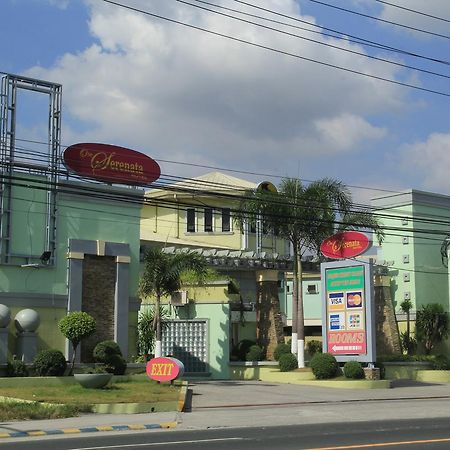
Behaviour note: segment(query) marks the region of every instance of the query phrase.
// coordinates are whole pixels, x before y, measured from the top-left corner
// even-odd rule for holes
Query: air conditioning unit
[[[170,300],[170,304],[174,306],[183,306],[188,304],[188,292],[184,290],[180,290],[182,291],[177,291],[173,294],[172,295]]]

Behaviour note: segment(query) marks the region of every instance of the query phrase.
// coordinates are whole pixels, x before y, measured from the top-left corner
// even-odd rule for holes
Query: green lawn
[[[76,405],[81,405],[101,403],[149,403],[177,401],[179,397],[181,387],[181,383],[176,383],[172,386],[163,383],[159,384],[146,378],[140,378],[135,380],[123,382],[115,382],[111,383],[102,389],[87,389],[82,387],[77,383],[72,385],[58,386],[45,386],[44,380],[42,386],[28,386],[2,387],[0,394],[5,397],[9,397],[34,401],[38,402],[57,403]]]
[[[92,412],[92,404],[133,403],[150,403],[177,402],[181,391],[181,382],[175,382],[173,386],[149,380],[147,377],[137,376],[125,381],[114,381],[102,389],[85,389],[77,383],[65,385],[46,385],[44,380],[29,386],[18,379],[14,386],[1,386],[0,395],[8,398],[0,402],[0,421],[65,418],[75,416],[83,412]],[[13,399],[22,399],[28,402],[17,401]]]

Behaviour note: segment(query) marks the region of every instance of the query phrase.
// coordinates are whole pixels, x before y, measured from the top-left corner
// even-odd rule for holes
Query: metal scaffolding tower
[[[57,187],[60,165],[61,109],[62,85],[11,74],[3,74],[1,81],[0,102],[0,264],[12,264],[15,257],[26,258],[27,262],[39,259],[40,255],[16,255],[11,252],[12,231],[11,226],[13,211],[11,207],[12,195],[12,186],[19,177],[27,174],[44,176],[46,180],[45,185],[47,194],[46,211],[45,250],[51,252],[50,264],[54,263],[56,240]],[[48,107],[48,133],[46,146],[47,150],[45,154],[39,154],[39,158],[22,157],[17,151],[16,136],[17,102],[19,90],[25,90],[47,95],[49,100]]]

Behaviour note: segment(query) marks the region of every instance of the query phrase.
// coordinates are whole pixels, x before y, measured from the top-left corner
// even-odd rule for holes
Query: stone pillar
[[[17,334],[16,347],[16,355],[17,359],[21,360],[26,364],[32,363],[37,353],[37,332],[32,332],[24,331]]]
[[[8,329],[2,328],[0,330],[0,365],[3,364],[7,364],[8,360]]]
[[[401,347],[398,326],[396,321],[394,308],[392,302],[390,287],[390,277],[385,275],[374,275],[375,304],[375,318],[376,346],[378,355],[392,355],[401,354]]]
[[[273,352],[278,344],[284,342],[283,328],[278,293],[278,271],[274,270],[261,270],[256,273],[257,281],[257,296],[256,309],[257,331],[257,341],[258,345],[262,346],[265,351],[267,359],[273,360]]]

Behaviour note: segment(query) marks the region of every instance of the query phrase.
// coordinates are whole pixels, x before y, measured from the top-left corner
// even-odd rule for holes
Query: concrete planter
[[[105,387],[108,384],[112,377],[112,373],[94,373],[92,374],[74,374],[74,378],[78,381],[79,384],[85,388],[96,389]]]
[[[432,368],[432,364],[428,362],[415,361],[411,362],[407,361],[391,361],[387,362],[382,362],[385,370],[385,379],[405,379],[416,380],[418,371],[430,369]]]

